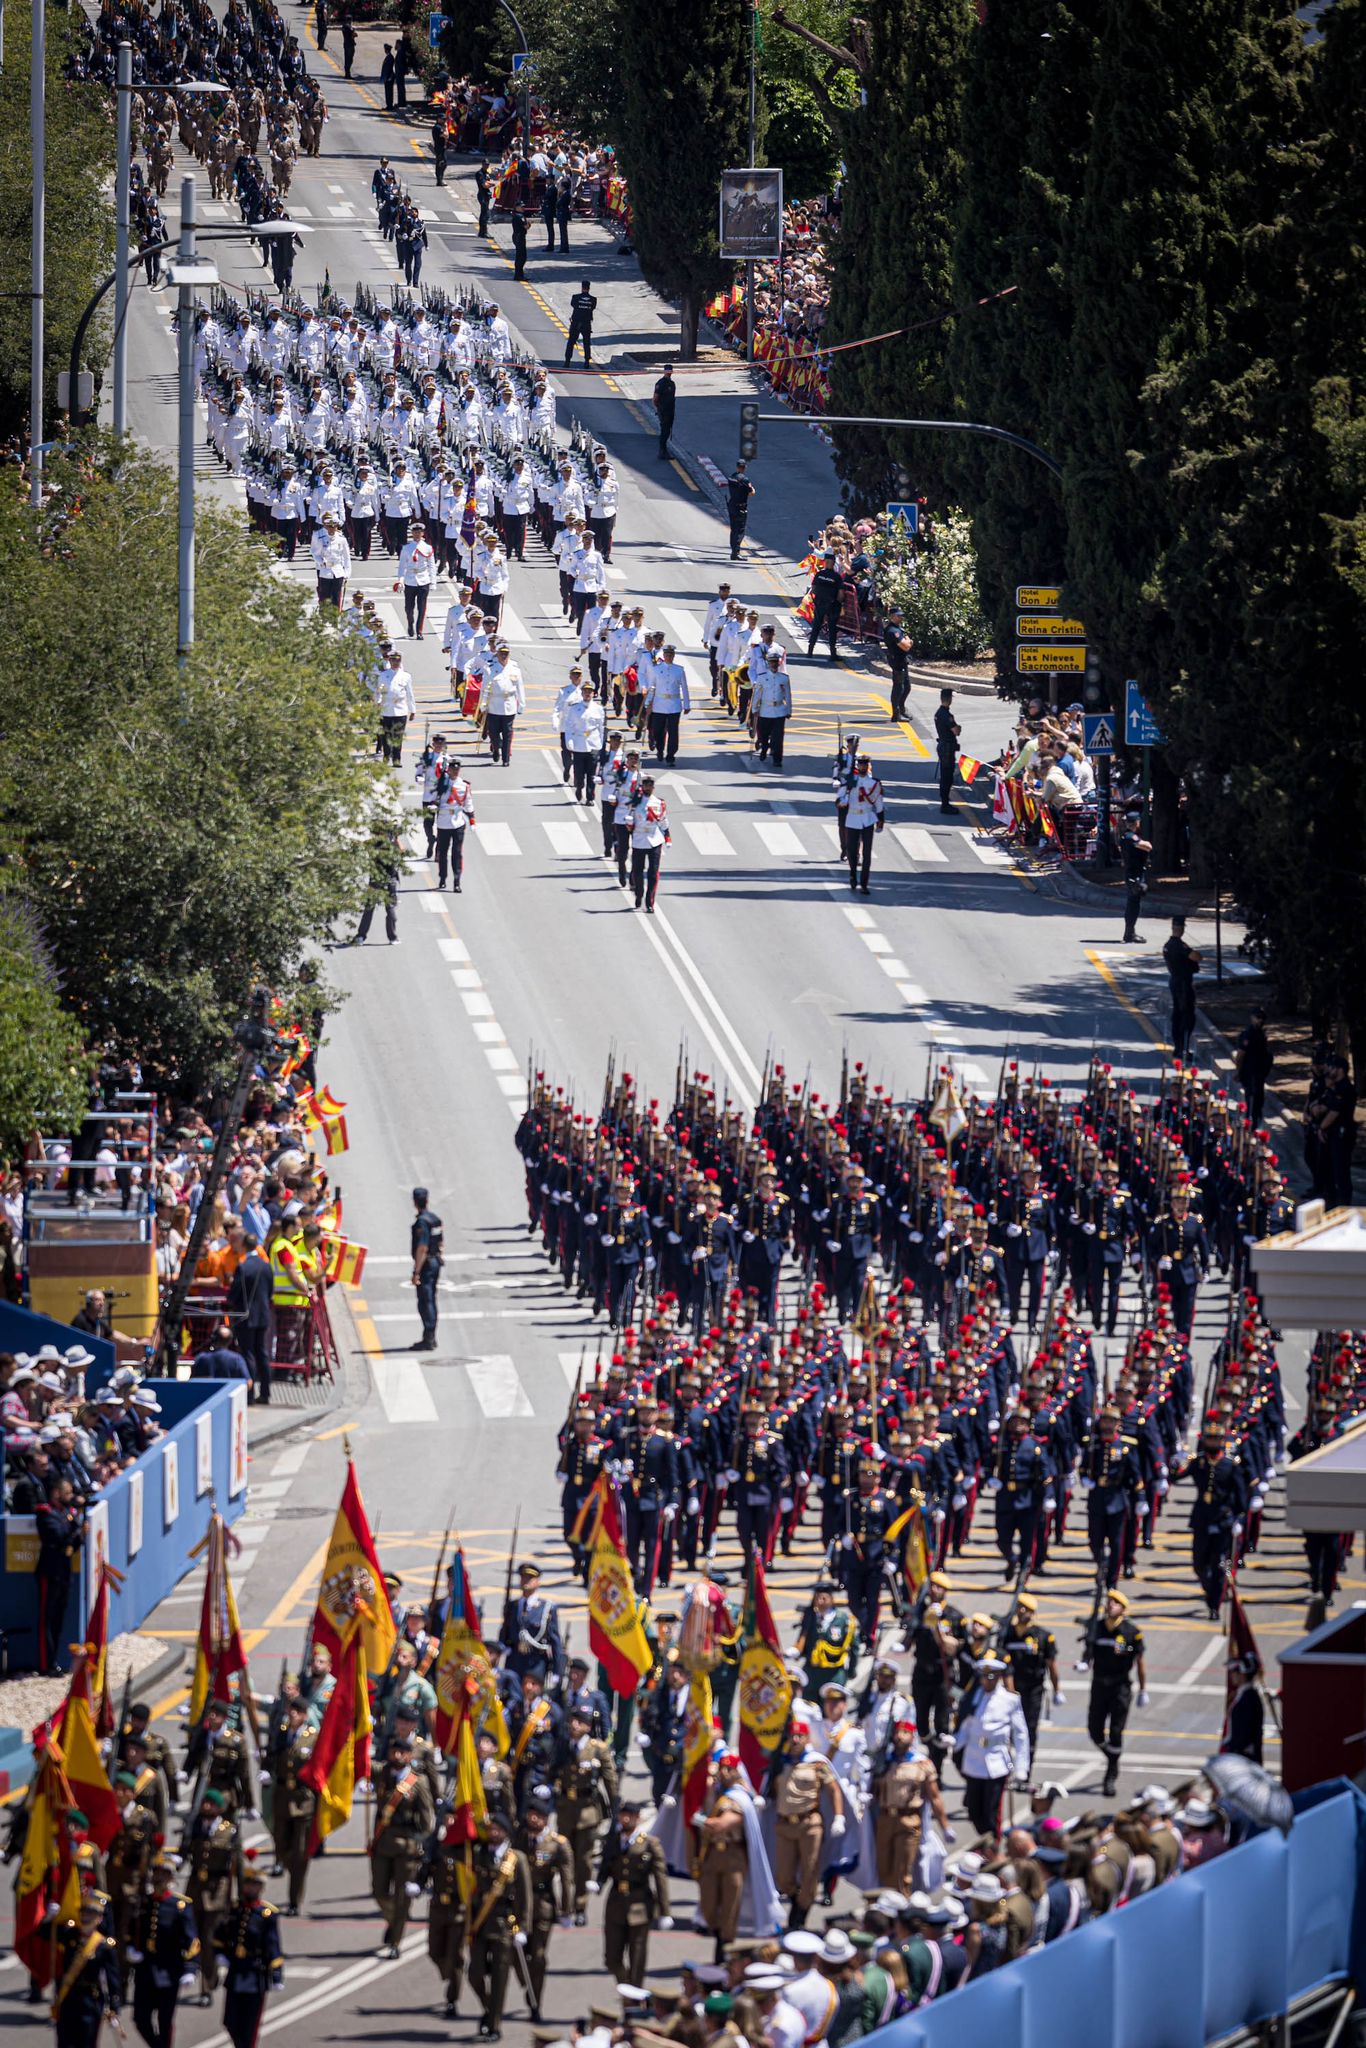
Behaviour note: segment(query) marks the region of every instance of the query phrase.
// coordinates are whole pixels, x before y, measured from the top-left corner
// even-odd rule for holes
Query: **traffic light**
[[[749,461],[757,459],[758,449],[759,403],[755,401],[745,401],[740,406],[739,459]]]

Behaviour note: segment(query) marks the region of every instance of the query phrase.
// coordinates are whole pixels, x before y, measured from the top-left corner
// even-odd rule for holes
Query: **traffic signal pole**
[[[946,421],[876,416],[848,416],[820,414],[820,426],[866,425],[921,431],[972,434],[1016,447],[1042,464],[1056,477],[1062,477],[1062,465],[1057,459],[1025,437],[989,424],[961,421]],[[805,426],[811,423],[806,415],[790,412],[762,412],[756,402],[746,401],[741,404],[742,455],[746,427],[751,428],[753,439],[752,454],[757,454],[757,427],[759,422]]]

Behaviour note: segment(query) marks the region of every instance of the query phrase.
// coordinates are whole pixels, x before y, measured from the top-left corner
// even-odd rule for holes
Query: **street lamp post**
[[[755,165],[757,133],[757,97],[756,52],[758,12],[756,0],[751,0],[750,19],[748,132],[748,163],[752,170]],[[745,326],[746,336],[745,359],[751,364],[754,360],[755,296],[755,261],[751,258],[745,262]]]
[[[30,503],[36,511],[42,507],[43,380],[45,261],[45,73],[46,61],[45,0],[32,0],[30,111],[32,167],[31,250],[31,382],[30,405]]]

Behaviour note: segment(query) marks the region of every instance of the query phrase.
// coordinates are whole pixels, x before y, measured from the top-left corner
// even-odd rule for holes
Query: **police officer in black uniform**
[[[882,640],[891,665],[891,722],[899,722],[906,716],[906,705],[909,689],[908,659],[912,648],[912,641],[906,629],[900,606],[893,605],[888,607],[882,633]]]
[[[284,1969],[278,1912],[264,1897],[265,1875],[249,1863],[242,1870],[240,1903],[222,1919],[214,1940],[226,1963],[224,2026],[234,2048],[255,2048],[267,1992],[284,1986]]]
[[[1108,1760],[1101,1795],[1108,1798],[1116,1794],[1123,1737],[1133,1696],[1132,1679],[1136,1674],[1139,1687],[1137,1705],[1147,1707],[1144,1639],[1137,1623],[1128,1618],[1128,1597],[1112,1587],[1108,1592],[1102,1616],[1088,1643],[1086,1661],[1093,1675],[1088,1713],[1088,1735]]]
[[[951,797],[954,770],[959,748],[959,737],[961,729],[951,710],[953,690],[945,689],[940,692],[941,700],[935,715],[937,770],[941,812],[952,814],[953,808]]]
[[[576,343],[582,342],[585,366],[591,365],[592,326],[597,300],[590,287],[590,280],[583,278],[579,290],[571,296],[570,306],[571,314],[564,361],[567,366],[571,361]]]
[[[416,1216],[411,1227],[412,1283],[417,1291],[417,1303],[424,1334],[409,1348],[419,1351],[435,1351],[437,1347],[437,1329],[438,1315],[437,1290],[443,1261],[444,1231],[441,1219],[428,1207],[429,1193],[425,1187],[416,1187],[411,1191]]]
[[[826,551],[820,567],[814,575],[811,588],[813,606],[807,653],[809,658],[814,657],[815,648],[823,630],[827,632],[830,662],[837,660],[837,632],[843,596],[843,581],[836,568],[834,551]]]
[[[745,461],[739,460],[726,485],[727,512],[730,534],[730,555],[732,560],[738,560],[746,531],[749,512],[749,503],[755,488],[747,476]]]
[[[1145,943],[1143,936],[1137,932],[1137,923],[1147,885],[1147,872],[1153,846],[1141,836],[1139,817],[1135,816],[1129,820],[1121,846],[1125,888],[1125,920],[1123,943]]]
[[[1057,1645],[1052,1632],[1036,1621],[1037,1601],[1031,1593],[1020,1592],[1005,1631],[1001,1648],[1024,1713],[1029,1739],[1031,1762],[1037,1755],[1037,1730],[1040,1722],[1046,1681],[1052,1683],[1055,1703],[1065,1704],[1065,1695],[1058,1682]]]

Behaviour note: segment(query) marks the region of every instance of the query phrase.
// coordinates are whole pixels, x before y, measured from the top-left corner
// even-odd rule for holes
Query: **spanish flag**
[[[345,1117],[340,1115],[323,1117],[322,1128],[326,1151],[329,1156],[340,1154],[349,1148],[349,1140]]]
[[[73,1683],[62,1708],[56,1731],[64,1759],[67,1782],[75,1807],[86,1816],[88,1836],[104,1854],[121,1829],[122,1820],[101,1756],[91,1710],[83,1687],[78,1687],[73,1673]]]
[[[97,1585],[88,1617],[83,1661],[80,1666],[80,1676],[97,1736],[106,1737],[114,1733],[114,1711],[110,1692],[108,1670],[109,1604],[110,1584],[121,1584],[123,1575],[116,1571],[102,1555],[98,1567]],[[73,1671],[73,1687],[77,1677]]]
[[[433,1682],[438,1701],[433,1726],[433,1740],[440,1753],[456,1757],[463,1722],[471,1722],[470,1742],[481,1732],[493,1735],[500,1758],[508,1753],[510,1739],[492,1667],[481,1637],[479,1619],[462,1549],[457,1549],[453,1569],[451,1608],[445,1624]]]
[[[761,1791],[768,1765],[782,1738],[789,1717],[793,1687],[782,1657],[779,1637],[768,1600],[762,1560],[756,1552],[751,1556],[739,1675],[739,1754],[754,1788]]]
[[[930,1565],[922,1512],[920,1506],[911,1506],[887,1528],[884,1540],[885,1545],[892,1545],[905,1532],[905,1569],[906,1581],[913,1598],[918,1595],[921,1587],[929,1576]]]
[[[983,764],[978,760],[960,753],[958,760],[958,766],[963,782],[970,787],[981,770]]]
[[[711,1755],[715,1736],[710,1678],[705,1668],[700,1665],[692,1671],[684,1725],[681,1775],[682,1809],[685,1825],[695,1821],[705,1801]]]
[[[456,1870],[457,1887],[463,1903],[468,1904],[476,1885],[471,1850],[487,1818],[487,1805],[475,1737],[475,1724],[478,1712],[477,1683],[472,1673],[464,1682],[463,1696],[457,1703],[453,1726],[453,1738],[446,1752],[453,1757],[455,1765],[451,1812],[444,1831],[444,1842],[462,1845],[462,1856]]]
[[[32,1733],[36,1769],[27,1794],[28,1822],[16,1894],[14,1951],[37,1983],[47,1985],[51,1973],[53,1946],[49,1912],[50,1904],[64,1918],[75,1914],[80,1897],[79,1879],[72,1859],[66,1819],[74,1804],[59,1742],[43,1724]]]
[[[306,1132],[310,1133],[319,1128],[323,1121],[323,1117],[313,1090],[305,1088],[296,1095],[295,1107],[298,1112]]]
[[[206,1572],[189,1708],[191,1724],[199,1723],[209,1699],[232,1700],[234,1679],[240,1679],[239,1693],[251,1727],[256,1728],[255,1702],[249,1682],[247,1660],[236,1603],[227,1566],[226,1531],[221,1515],[213,1513],[204,1540],[189,1554],[193,1557],[204,1551]]]
[[[359,1616],[366,1669],[379,1673],[386,1671],[395,1643],[397,1631],[372,1533],[369,1528],[348,1446],[346,1479],[324,1566],[311,1629],[311,1642],[325,1646],[331,1653],[334,1671],[338,1671],[343,1642],[352,1622]]]
[[[356,1782],[369,1776],[372,1722],[366,1678],[367,1664],[365,1651],[366,1609],[360,1608],[349,1622],[333,1659],[336,1683],[324,1713],[312,1754],[299,1772],[299,1781],[318,1795],[310,1837],[310,1854],[350,1817]],[[387,1610],[387,1602],[381,1586],[379,1595]]]
[[[318,1091],[315,1098],[319,1112],[324,1117],[336,1117],[348,1106],[333,1093],[327,1086]]]
[[[585,1542],[590,1552],[588,1587],[590,1649],[599,1660],[613,1693],[624,1698],[633,1695],[654,1661],[645,1636],[640,1607],[624,1552],[617,1507],[604,1474],[599,1475],[576,1521],[572,1541]]]
[[[1058,843],[1059,833],[1049,804],[1041,801],[1036,804],[1037,817],[1043,837],[1053,844]]]
[[[325,1278],[353,1286],[360,1284],[367,1254],[367,1247],[357,1244],[342,1236],[325,1234],[322,1242]]]

